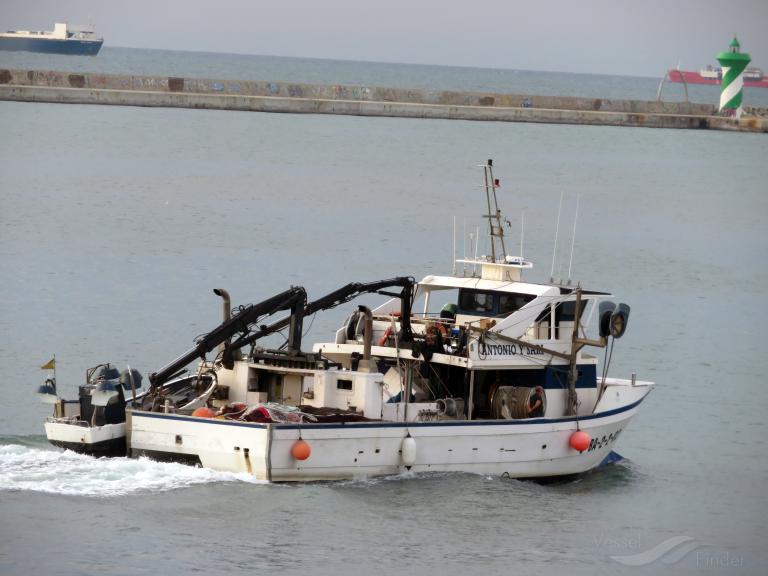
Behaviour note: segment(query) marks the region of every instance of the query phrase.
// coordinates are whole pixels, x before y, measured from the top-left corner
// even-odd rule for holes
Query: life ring
[[[389,338],[392,334],[393,331],[391,326],[388,326],[385,331],[383,335],[379,340],[377,343],[378,346],[384,346],[386,345]]]
[[[448,335],[448,331],[445,325],[441,323],[434,323],[429,325],[427,329],[427,333],[430,334],[436,335],[439,333],[442,338],[446,338]]]
[[[426,330],[426,340],[429,345],[441,347],[448,334],[447,328],[441,323],[433,323],[428,326]]]

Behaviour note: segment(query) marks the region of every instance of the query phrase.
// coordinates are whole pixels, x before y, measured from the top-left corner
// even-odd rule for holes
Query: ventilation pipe
[[[371,358],[372,332],[373,328],[372,311],[367,307],[362,305],[357,308],[364,316],[363,339],[363,357],[358,366],[358,371],[365,372],[373,372],[376,368]]]

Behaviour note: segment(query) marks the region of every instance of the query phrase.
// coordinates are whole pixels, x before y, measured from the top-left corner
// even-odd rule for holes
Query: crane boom
[[[150,383],[154,387],[160,386],[169,380],[173,375],[197,358],[202,358],[217,346],[227,341],[238,333],[249,333],[251,325],[266,315],[270,315],[282,310],[291,309],[291,315],[285,325],[291,325],[290,348],[297,351],[300,346],[302,317],[307,298],[305,289],[301,287],[293,287],[285,291],[259,303],[246,306],[240,310],[231,318],[198,339],[194,347],[159,370],[149,376]]]
[[[386,288],[398,286],[402,288],[400,294],[385,294],[401,298],[401,333],[399,337],[399,342],[411,342],[413,339],[410,321],[413,292],[415,281],[412,277],[397,277],[389,279],[364,283],[352,282],[305,305],[303,313],[304,317],[309,316],[319,311],[330,309],[345,303],[365,293],[380,292]],[[278,320],[270,325],[261,327],[258,331],[245,335],[231,344],[231,349],[237,349],[250,344],[263,337],[283,329],[291,323],[291,316]]]

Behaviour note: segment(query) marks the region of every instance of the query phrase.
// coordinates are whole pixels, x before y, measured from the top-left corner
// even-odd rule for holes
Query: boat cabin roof
[[[554,290],[562,292],[559,286],[541,284],[483,279],[474,277],[435,276],[431,275],[426,277],[419,282],[419,291],[430,291],[456,289],[467,289],[489,291],[505,292],[535,296],[539,296],[550,293]]]

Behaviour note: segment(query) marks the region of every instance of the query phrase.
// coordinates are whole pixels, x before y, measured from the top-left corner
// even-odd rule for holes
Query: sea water
[[[762,135],[691,131],[37,104],[1,102],[0,107],[0,389],[0,574],[138,574],[239,573],[331,574],[601,573],[766,573],[766,486],[768,476],[762,334],[766,325],[768,140]],[[74,398],[88,367],[104,361],[150,373],[192,347],[194,339],[220,322],[221,304],[211,288],[228,288],[235,304],[259,301],[293,285],[304,285],[312,299],[348,282],[451,272],[454,247],[460,257],[484,210],[479,163],[494,158],[502,208],[510,221],[508,252],[519,253],[521,225],[524,219],[523,255],[537,263],[526,279],[582,282],[585,288],[609,291],[632,308],[627,334],[615,344],[609,374],[658,382],[616,447],[627,460],[572,481],[547,485],[470,474],[415,474],[304,485],[270,485],[242,476],[143,460],[97,460],[54,449],[46,443],[41,423],[51,410],[33,395],[46,373],[38,368],[56,354],[59,391]],[[266,60],[240,56],[214,74],[204,64],[212,55],[105,50],[109,71],[229,77],[247,77]],[[276,77],[318,82],[365,83],[368,64],[277,59],[270,70]],[[358,301],[305,321],[305,345],[328,339]],[[494,86],[495,71],[463,69],[425,80],[448,88]],[[386,85],[418,77],[410,66],[387,65]],[[555,93],[575,94],[574,82],[542,74]],[[76,65],[50,57],[36,67],[70,69]],[[553,243],[561,193],[564,201],[557,246]],[[101,66],[102,55],[81,66]]]

